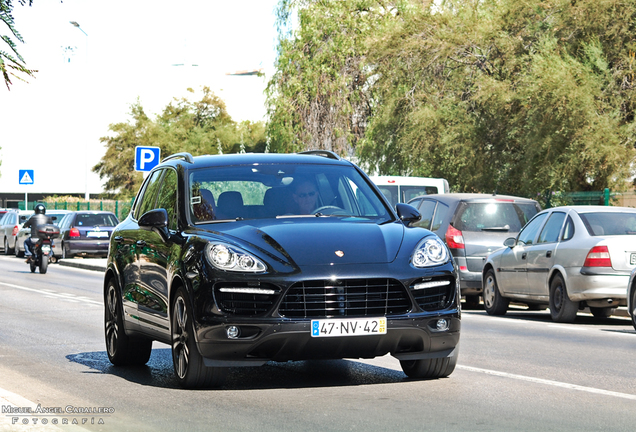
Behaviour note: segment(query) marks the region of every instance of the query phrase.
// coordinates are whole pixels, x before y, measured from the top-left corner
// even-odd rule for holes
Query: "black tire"
[[[123,322],[123,309],[120,295],[116,285],[112,278],[108,283],[104,299],[105,305],[104,326],[106,347],[108,356],[111,363],[117,366],[134,365],[143,365],[147,363],[150,357],[152,349],[152,340],[141,338],[130,338],[125,332]]]
[[[400,364],[403,371],[409,378],[418,379],[436,379],[446,377],[452,373],[456,367],[459,349],[457,345],[452,357],[414,360],[400,360]]]
[[[25,254],[24,251],[21,251],[19,245],[19,244],[16,240],[16,247],[14,248],[14,252],[16,257],[20,258],[24,257]]]
[[[46,274],[48,267],[48,257],[42,254],[40,262],[39,269],[40,274]]]
[[[9,239],[5,238],[3,247],[4,247],[3,251],[4,255],[10,255],[11,251],[9,248],[8,241],[8,240]]]
[[[610,307],[606,308],[592,307],[590,307],[590,311],[594,317],[598,319],[602,319],[609,318],[613,313],[615,309]]]
[[[34,273],[36,269],[35,256],[32,255],[31,257],[31,261],[29,262],[30,266],[30,269],[31,273]]]
[[[489,315],[497,316],[506,315],[510,301],[508,298],[503,297],[499,291],[494,271],[490,268],[484,277],[483,286],[484,286],[482,296],[483,296],[484,308]]]
[[[556,275],[552,280],[550,284],[549,306],[551,317],[555,322],[566,323],[570,323],[575,320],[579,306],[579,302],[574,302],[570,300],[565,283],[561,275]]]
[[[62,255],[62,259],[69,259],[73,257],[73,255],[68,252],[67,253],[66,246],[64,243],[61,243]]]
[[[631,296],[631,311],[629,311],[629,313],[631,317],[632,324],[635,330],[636,330],[636,289],[632,289]]]
[[[190,304],[184,290],[180,288],[175,295],[171,310],[171,323],[172,351],[174,370],[180,385],[185,388],[208,388],[218,386],[222,379],[222,368],[213,367],[206,367],[196,344]]]

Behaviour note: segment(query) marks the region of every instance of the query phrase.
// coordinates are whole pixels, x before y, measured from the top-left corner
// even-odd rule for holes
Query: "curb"
[[[77,268],[94,271],[103,272],[106,270],[105,260],[95,260],[94,259],[92,263],[91,260],[77,259],[68,259],[64,260],[59,260],[58,263],[60,266],[64,266]],[[95,261],[105,261],[103,262],[93,262]]]

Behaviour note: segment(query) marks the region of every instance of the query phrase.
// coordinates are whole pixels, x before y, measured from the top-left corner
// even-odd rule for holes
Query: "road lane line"
[[[51,292],[50,290],[36,289],[26,287],[7,283],[1,282],[0,281],[0,285],[23,290],[37,293],[43,295],[47,297],[52,297],[68,301],[77,302],[75,301],[83,302],[96,305],[102,305],[102,302],[96,301],[89,299],[75,296],[72,294]]]
[[[636,395],[610,391],[561,382],[543,379],[508,373],[460,365],[455,366],[459,369],[491,375],[525,381],[534,383],[547,385],[596,394],[615,397],[632,400],[636,400]]]

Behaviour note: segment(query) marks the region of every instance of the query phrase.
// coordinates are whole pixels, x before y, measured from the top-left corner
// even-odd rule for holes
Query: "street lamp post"
[[[88,184],[88,141],[85,144],[85,200],[89,202],[90,196]],[[88,65],[88,34],[81,28],[80,24],[76,21],[70,21],[70,24],[77,28],[86,36],[85,43],[85,61]]]

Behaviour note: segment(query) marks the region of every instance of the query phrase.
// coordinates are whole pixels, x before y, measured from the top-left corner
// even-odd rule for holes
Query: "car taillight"
[[[76,238],[80,237],[80,233],[78,229],[76,228],[72,228],[69,232],[69,237],[74,238]]]
[[[609,251],[607,246],[594,246],[589,252],[584,263],[583,267],[612,267]]]
[[[454,227],[450,225],[449,226],[445,234],[445,239],[448,247],[456,249],[464,249],[465,247],[463,236],[462,232]]]
[[[14,227],[12,231],[12,236],[17,236],[17,235],[19,231],[19,227],[17,225],[15,226]]]

